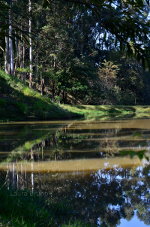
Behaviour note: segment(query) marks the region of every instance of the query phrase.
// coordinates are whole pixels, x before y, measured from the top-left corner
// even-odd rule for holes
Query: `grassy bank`
[[[57,105],[51,102],[50,98],[43,96],[39,93],[31,89],[16,78],[7,74],[0,70],[0,121],[7,121],[41,120],[68,119],[75,118],[79,117],[87,119],[101,119],[101,120],[124,118],[130,117],[135,118],[146,118],[150,117],[150,106],[117,106],[111,105],[113,106],[102,105],[98,106],[90,105],[78,105],[74,106],[70,105]]]
[[[0,188],[0,197],[3,198],[0,204],[0,226],[5,227],[46,227],[58,227],[56,226],[65,227],[88,227],[92,225],[81,224],[83,223],[79,221],[74,219],[73,218],[73,210],[71,206],[66,202],[55,203],[55,202],[50,203],[42,196],[36,193],[31,193],[27,191],[18,191],[8,190],[5,188]]]
[[[0,71],[0,119],[1,121],[22,120],[41,120],[62,119],[67,119],[75,117],[77,117],[77,115],[68,111],[68,110],[63,109],[59,106],[51,102],[49,98],[42,96],[37,92],[32,89],[31,89],[16,78],[7,74],[2,71]]]
[[[74,106],[68,105],[61,105],[62,108],[77,114],[83,115],[85,119],[94,119],[107,120],[112,119],[131,118],[150,118],[150,106],[119,106],[111,105],[113,106],[107,105],[96,105],[98,106],[92,105],[78,105]]]

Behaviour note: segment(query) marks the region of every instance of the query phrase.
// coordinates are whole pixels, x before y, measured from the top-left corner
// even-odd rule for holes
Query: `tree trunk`
[[[23,41],[22,48],[22,61],[21,68],[24,68],[25,66],[25,43]]]
[[[41,95],[44,95],[44,91],[45,85],[44,79],[41,79]]]
[[[8,38],[9,37],[5,36],[5,72],[8,73],[9,73],[9,43]]]
[[[9,18],[9,53],[10,67],[10,72],[9,72],[12,76],[14,73],[14,51],[13,47],[12,32],[12,9],[11,11],[12,5],[12,0],[10,2]]]
[[[5,37],[5,47],[6,45],[5,50],[5,72],[9,74],[14,75],[14,50],[13,46],[12,33],[12,6],[13,2],[14,1],[10,0],[9,18],[8,21],[9,25],[8,32],[8,36]]]
[[[29,60],[30,64],[29,67],[30,71],[29,76],[29,87],[32,87],[33,68],[33,61],[32,46],[32,39],[31,35],[32,29],[32,22],[31,18],[32,6],[31,0],[29,0]]]

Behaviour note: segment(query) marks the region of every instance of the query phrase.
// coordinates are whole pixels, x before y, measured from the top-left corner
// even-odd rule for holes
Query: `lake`
[[[87,120],[83,121],[59,121],[37,122],[17,122],[0,124],[0,184],[5,185],[8,189],[12,188],[15,190],[28,190],[55,202],[60,201],[73,205],[73,218],[78,218],[85,223],[89,223],[92,226],[129,227],[134,225],[137,227],[142,227],[150,225],[150,167],[149,163],[150,153],[150,119],[130,119],[128,120],[102,121]]]

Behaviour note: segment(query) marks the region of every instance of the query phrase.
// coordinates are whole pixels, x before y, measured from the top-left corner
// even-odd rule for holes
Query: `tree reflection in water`
[[[70,207],[71,219],[80,219],[84,223],[89,223],[93,226],[108,227],[118,226],[123,218],[130,221],[135,216],[146,225],[150,225],[150,176],[148,163],[143,167],[135,167],[130,163],[121,160],[125,160],[123,156],[129,156],[136,159],[136,166],[141,164],[143,159],[147,162],[149,158],[150,144],[150,135],[149,120],[129,120],[110,122],[84,122],[80,121],[68,123],[69,122],[62,122],[38,125],[34,124],[25,126],[21,125],[13,127],[10,125],[1,125],[0,158],[2,169],[0,172],[0,182],[7,186],[8,189],[14,188],[15,192],[21,189],[23,194],[26,189],[39,195],[49,204],[54,203],[61,203]],[[67,163],[76,163],[78,171],[80,161],[87,160],[86,165],[87,169],[90,169],[89,163],[95,167],[96,164],[94,160],[110,163],[114,159],[116,165],[121,166],[113,169],[104,169],[98,164],[98,171],[86,172],[72,171],[63,173],[57,172],[49,173],[47,172],[43,173],[40,167],[36,173],[33,163],[37,167],[40,163],[44,163],[44,167],[56,161],[59,170],[65,171],[59,167],[62,160],[67,167]],[[29,174],[25,166],[23,171],[22,165],[26,163],[32,167]],[[114,158],[119,158],[122,162],[118,164]],[[18,173],[16,166],[20,166]],[[52,167],[51,171],[55,171]],[[64,216],[64,222],[66,221]]]
[[[145,167],[140,167],[132,169],[117,168],[108,170],[98,170],[97,172],[87,173],[82,172],[66,173],[34,173],[34,181],[32,183],[33,173],[6,172],[7,174],[3,172],[3,180],[5,178],[5,182],[9,188],[13,186],[16,189],[32,189],[44,197],[48,201],[59,202],[60,200],[72,205],[73,214],[72,212],[72,218],[77,218],[82,220],[86,223],[96,224],[102,227],[107,226],[118,226],[121,219],[131,220],[136,213],[139,220],[143,221],[146,225],[150,225],[150,178],[149,165]]]

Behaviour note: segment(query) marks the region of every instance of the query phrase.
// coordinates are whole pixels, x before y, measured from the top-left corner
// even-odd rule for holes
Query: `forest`
[[[0,227],[124,227],[135,226],[145,227],[150,225],[150,104],[150,0],[0,0]]]
[[[55,103],[67,104],[98,105],[141,105],[150,104],[150,75],[149,71],[150,61],[150,40],[149,1],[143,0],[136,1],[124,0],[113,1],[103,0],[102,1],[96,0],[40,0],[36,1],[32,0],[6,0],[8,1],[0,0],[0,64],[1,70],[22,82],[26,86],[35,90]],[[4,78],[3,74],[0,90],[1,97],[1,104],[7,100],[8,93],[12,95],[5,87]]]

